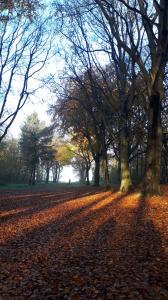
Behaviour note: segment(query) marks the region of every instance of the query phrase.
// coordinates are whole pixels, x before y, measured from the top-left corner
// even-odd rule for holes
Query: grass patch
[[[49,189],[65,187],[79,187],[86,186],[78,182],[73,182],[70,184],[65,182],[62,182],[58,183],[47,183],[49,184],[43,183],[38,183],[34,185],[24,184],[18,183],[20,184],[6,184],[0,185],[0,190],[29,190],[44,189],[44,190],[49,188]]]

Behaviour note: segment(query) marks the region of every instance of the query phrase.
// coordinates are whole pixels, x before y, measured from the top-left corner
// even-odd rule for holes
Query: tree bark
[[[109,172],[108,164],[107,151],[104,155],[104,182],[106,187],[109,187],[110,183]]]
[[[129,165],[129,145],[126,120],[125,118],[122,118],[122,122],[120,132],[120,191],[123,192],[128,192],[132,185],[131,175]]]
[[[149,102],[149,109],[148,132],[147,150],[146,157],[145,172],[144,181],[144,193],[147,195],[159,195],[160,193],[160,184],[161,162],[162,140],[161,112],[161,101],[159,92],[157,92],[153,91],[150,97]]]
[[[89,173],[90,167],[87,166],[86,169],[86,184],[89,185],[90,185],[89,177]]]
[[[29,177],[29,185],[33,184],[32,183],[32,169]]]
[[[138,183],[139,179],[139,156],[138,149],[137,147],[137,151],[136,164],[136,183]]]
[[[35,174],[36,176],[36,166],[35,164],[33,168],[32,179],[32,185],[35,185],[36,180],[35,176],[36,178]]]
[[[57,174],[56,182],[58,183],[60,178],[61,167],[58,165]]]
[[[35,185],[35,179],[36,169],[36,165],[33,165],[31,169],[31,171],[29,179],[29,185]]]
[[[49,180],[49,177],[50,169],[47,165],[46,172],[46,182],[45,180],[46,184],[48,184]]]
[[[121,174],[120,191],[123,192],[129,192],[127,191],[131,188],[132,184],[131,176],[129,167],[128,156],[127,141],[124,141],[123,139],[123,143],[122,143],[120,152],[121,152],[120,156],[121,166]]]
[[[121,165],[120,158],[119,158],[117,166],[117,183],[118,185],[121,181]]]
[[[140,168],[140,173],[141,171],[140,176],[141,181],[142,180],[144,173],[144,156],[142,153],[141,157]]]
[[[96,155],[94,159],[95,163],[95,167],[94,178],[94,186],[99,186],[100,184],[100,156],[98,155]]]

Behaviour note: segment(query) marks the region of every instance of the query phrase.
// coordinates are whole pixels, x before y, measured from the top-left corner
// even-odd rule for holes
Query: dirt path
[[[144,199],[137,192],[127,195],[109,191],[103,191],[92,188],[75,189],[71,188],[47,191],[3,193],[0,198],[0,208],[1,212],[0,219],[0,269],[0,299],[51,299],[76,299],[133,299],[168,299],[168,188],[164,187],[165,195],[159,198]]]

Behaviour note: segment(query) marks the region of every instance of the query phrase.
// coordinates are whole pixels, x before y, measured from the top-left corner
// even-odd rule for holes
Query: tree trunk
[[[144,173],[144,156],[142,153],[141,157],[140,170],[141,174],[140,175],[140,179],[142,180]]]
[[[49,180],[49,178],[50,168],[48,166],[46,169],[46,182],[45,180],[46,184],[48,184]]]
[[[123,192],[129,192],[127,191],[131,188],[132,184],[131,176],[129,167],[128,158],[128,150],[126,149],[126,145],[125,145],[123,146],[122,146],[120,158],[121,164],[121,176],[120,191]],[[123,143],[124,145],[124,140]]]
[[[117,165],[117,184],[118,186],[121,181],[121,163],[119,158]]]
[[[35,175],[36,167],[34,164],[31,169],[31,171],[29,179],[29,185],[35,185]]]
[[[136,183],[138,183],[139,179],[139,157],[138,148],[137,146],[137,151],[136,164]]]
[[[86,166],[86,184],[89,185],[90,185],[89,177],[89,173],[90,167],[88,166]]]
[[[36,175],[35,177],[36,173],[36,165],[34,165],[32,175],[32,185],[35,185],[36,177],[35,179]]]
[[[132,185],[131,175],[129,165],[129,144],[127,131],[127,127],[126,120],[123,118],[121,126],[122,126],[121,130],[120,131],[120,191],[123,192],[128,192]]]
[[[56,183],[56,178],[55,173],[52,169],[52,179],[53,177],[52,182],[55,183]]]
[[[109,173],[108,162],[107,153],[105,153],[104,156],[104,182],[106,187],[108,187],[110,184]]]
[[[100,173],[100,155],[96,155],[94,159],[95,163],[95,167],[94,178],[94,186],[99,186],[100,182],[99,184],[100,175],[99,177]]]
[[[61,167],[58,165],[57,170],[57,176],[56,181],[58,184],[60,177]]]
[[[53,183],[56,183],[57,181],[57,166],[53,166],[52,169]]]
[[[147,195],[159,195],[160,193],[160,180],[161,162],[162,140],[162,136],[161,115],[161,103],[160,94],[157,92],[153,92],[149,100],[150,101],[149,110],[148,131],[147,151],[146,156],[145,172],[144,183],[144,193]]]
[[[32,178],[33,170],[31,168],[31,172],[29,178],[29,185],[32,185]]]
[[[85,166],[84,163],[81,163],[79,167],[79,171],[80,181],[82,184],[85,184],[86,174]]]

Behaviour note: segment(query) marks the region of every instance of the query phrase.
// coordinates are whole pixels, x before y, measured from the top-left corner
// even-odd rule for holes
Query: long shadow
[[[60,193],[58,194],[65,193],[75,193],[76,191],[77,195],[79,192],[80,194],[95,191],[99,191],[99,192],[105,189],[106,188],[100,187],[86,186],[84,187],[61,187],[56,187],[53,189],[47,189],[47,186],[45,189],[31,190],[16,190],[4,191],[2,194],[0,191],[0,199],[6,199],[6,197],[11,198],[17,198],[24,197],[28,196],[28,197],[33,195],[35,196],[39,196],[42,194],[55,194]]]
[[[147,214],[148,204],[148,199],[143,197],[140,198],[138,207],[134,210],[129,227],[125,226],[124,233],[117,239],[117,246],[113,240],[114,236],[119,225],[114,217],[107,219],[106,222],[99,226],[93,238],[88,241],[85,251],[85,256],[81,255],[81,259],[84,257],[87,266],[88,261],[95,262],[90,264],[88,270],[86,271],[92,274],[91,280],[99,277],[94,288],[98,290],[98,296],[102,299],[109,299],[109,291],[110,291],[111,299],[120,299],[155,299],[168,300],[168,259],[163,247],[161,234]],[[78,249],[78,253],[83,253],[83,246]],[[76,253],[71,260],[75,263]],[[110,205],[108,207],[102,208],[101,212],[105,211]],[[96,267],[96,264],[101,266],[100,268]],[[98,268],[100,275],[96,272]],[[115,204],[111,202],[111,207]],[[83,276],[87,277],[86,272]]]
[[[141,290],[144,286],[144,295],[145,299],[168,299],[168,258],[165,252],[162,240],[163,238],[161,234],[154,224],[152,220],[148,215],[148,204],[149,198],[141,197],[139,202],[139,206],[136,211],[135,217],[132,224],[132,229],[130,233],[131,234],[134,253],[134,261],[137,266],[136,275],[141,274],[142,281],[139,289]]]
[[[66,229],[66,232],[70,235],[74,232],[79,228],[80,223],[84,226],[89,223],[90,223],[90,227],[93,221],[99,218],[99,215],[108,214],[108,210],[114,207],[120,203],[129,193],[125,194],[120,194],[116,197],[111,199],[113,200],[106,204],[101,207],[94,209],[94,207],[92,211],[88,211],[84,216],[80,215],[76,219],[69,223]],[[109,196],[105,195],[101,200],[101,201],[109,197],[110,199],[110,194]],[[99,227],[98,231],[101,230]],[[100,201],[96,202],[99,203],[99,202]],[[90,206],[89,208],[91,208]]]
[[[28,294],[24,295],[24,290],[31,278],[32,290],[29,290],[29,297],[34,289],[37,291],[37,298],[41,297],[44,299],[51,296],[50,294],[52,290],[53,299],[64,299],[64,293],[58,291],[58,286],[55,282],[66,285],[68,284],[68,278],[65,270],[72,270],[72,275],[75,275],[74,270],[71,264],[73,259],[76,255],[78,256],[78,246],[75,250],[76,254],[72,253],[70,258],[71,246],[68,242],[68,249],[65,242],[65,250],[64,247],[64,235],[62,238],[62,232],[66,235],[70,220],[75,216],[90,208],[99,202],[103,201],[108,196],[104,194],[104,196],[83,207],[74,210],[65,216],[59,219],[34,229],[29,232],[24,233],[24,234],[5,243],[1,249],[1,266],[3,271],[2,274],[2,278],[3,286],[7,285],[12,285],[12,293],[9,289],[5,296],[20,297],[26,298]],[[57,234],[58,245],[52,243],[52,242]],[[104,224],[104,229],[106,232],[111,228]],[[101,240],[101,232],[97,233],[97,238]],[[115,221],[110,223],[113,228],[115,225]],[[75,269],[78,263],[74,261]],[[18,275],[21,280],[18,284]],[[53,264],[54,264],[57,270],[53,269]],[[63,240],[59,244],[59,238]],[[51,263],[50,259],[54,257],[54,259]],[[43,283],[43,290],[42,287],[39,282]],[[40,252],[42,255],[42,259],[40,259]],[[84,246],[80,246],[81,251]],[[12,269],[14,274],[9,271]],[[59,236],[59,231],[61,232],[61,236]],[[80,261],[82,259],[80,255],[79,257]],[[2,296],[4,292],[2,288]],[[48,274],[48,269],[50,270]]]
[[[154,299],[168,300],[167,284],[168,280],[167,267],[168,260],[163,248],[161,235],[154,225],[152,220],[147,218],[146,213],[148,205],[146,198],[141,198],[138,207],[132,212],[132,217],[128,218],[129,226],[123,229],[125,235],[118,237],[117,244],[115,235],[118,231],[120,217],[115,217],[115,207],[123,201],[126,195],[119,195],[109,203],[94,210],[94,206],[110,195],[106,195],[99,199],[95,200],[84,207],[77,208],[63,216],[48,223],[35,228],[23,234],[15,239],[9,240],[4,246],[2,252],[2,268],[8,260],[8,265],[12,265],[15,275],[21,274],[22,282],[17,285],[13,281],[14,296],[27,298],[35,293],[35,299],[67,299],[76,299],[75,296],[79,299]],[[30,277],[33,288],[28,288],[29,295],[24,297],[24,282],[30,281]],[[77,230],[84,235],[83,240],[77,240],[73,241],[73,235]],[[96,232],[89,233],[88,228],[97,220]],[[125,210],[125,219],[127,219],[127,209],[120,207],[122,215]],[[11,281],[10,274],[4,278],[4,283]],[[22,269],[26,269],[29,274],[28,280],[26,276]],[[99,223],[99,219],[103,214],[103,223]],[[83,229],[87,229],[85,233]]]
[[[108,243],[106,243],[106,252],[102,252],[104,253],[103,259],[99,256],[99,261],[102,259],[106,265],[105,270],[113,273],[112,278],[115,277],[114,281],[111,280],[112,284],[117,290],[112,293],[112,297],[117,297],[116,295],[124,294],[129,299],[155,299],[168,300],[168,258],[163,247],[161,234],[154,224],[151,218],[149,218],[148,211],[148,198],[142,197],[140,198],[138,207],[134,211],[133,217],[128,230],[128,226],[124,230],[124,234],[121,239],[118,240],[118,244],[115,246],[112,240],[110,247],[111,256],[115,259],[108,269],[108,262],[109,256],[108,247]],[[96,247],[103,251],[103,246],[96,242]],[[105,284],[105,290],[107,292],[109,286]],[[93,246],[96,240],[94,240],[89,243]],[[104,276],[106,272],[102,271],[102,276]],[[110,234],[108,239],[111,239]],[[106,295],[105,291],[104,295]]]
[[[148,203],[148,199],[142,197],[139,201],[139,205],[134,211],[132,221],[129,228],[125,227],[125,233],[118,241],[117,245],[112,241],[117,227],[119,225],[114,217],[107,219],[106,222],[99,226],[92,239],[87,242],[85,247],[82,245],[78,245],[69,264],[69,267],[76,263],[81,264],[81,260],[84,259],[87,266],[87,270],[91,275],[91,281],[96,282],[96,278],[99,276],[99,280],[94,287],[98,292],[98,296],[102,299],[109,299],[108,297],[109,289],[111,292],[111,299],[119,299],[123,295],[124,299],[168,299],[168,258],[165,253],[160,232],[154,225],[153,221],[147,216]],[[119,197],[116,202],[114,202],[99,210],[99,213],[90,214],[92,222],[97,218],[101,212],[107,212],[109,208],[113,206],[122,200],[122,195],[120,200]],[[81,222],[84,227],[89,218],[89,213]],[[77,230],[78,220],[72,225],[73,231]],[[87,278],[86,272],[81,270],[81,275]],[[70,284],[70,278],[67,280],[67,284]],[[76,261],[76,252],[79,258]],[[99,269],[100,275],[98,275],[97,271]],[[71,235],[72,231],[67,232]]]
[[[15,200],[11,202],[11,199],[1,200],[1,209],[1,213],[9,211],[9,214],[0,216],[0,223],[4,222],[18,218],[27,216],[32,215],[46,209],[60,205],[60,203],[65,203],[71,201],[75,201],[77,197],[78,199],[87,196],[95,195],[99,193],[101,191],[97,191],[95,190],[90,192],[84,193],[71,192],[56,194],[49,194],[49,199],[45,199],[46,195],[48,198],[48,194],[38,194],[38,199],[34,199],[34,194],[30,195],[27,199],[22,199],[18,202]],[[11,213],[10,214],[10,210],[16,210],[18,209],[23,209],[23,211],[15,211]],[[3,201],[6,203],[2,203]]]
[[[25,273],[30,273],[33,278],[32,283],[38,294],[37,299],[40,299],[38,295],[44,299],[49,296],[51,289],[54,294],[53,299],[64,299],[63,292],[58,293],[57,286],[53,285],[53,281],[60,282],[60,284],[68,284],[68,278],[65,270],[72,267],[71,266],[73,259],[76,255],[78,256],[79,252],[76,247],[75,252],[72,252],[71,257],[69,257],[71,250],[71,245],[66,250],[66,241],[64,250],[64,237],[68,234],[67,233],[69,222],[74,216],[81,215],[83,211],[89,209],[93,206],[102,201],[108,196],[106,195],[94,201],[85,207],[81,207],[71,212],[64,217],[34,229],[29,232],[24,233],[15,239],[12,239],[5,243],[3,247],[1,247],[1,253],[2,269],[5,265],[7,269],[7,275],[4,276],[3,282],[4,286],[10,282],[12,286],[12,295],[10,291],[5,295],[18,297],[22,296],[25,299],[23,292],[24,283],[17,284],[14,279],[15,277],[20,276],[23,283],[25,281]],[[105,241],[101,239],[103,231],[107,234],[110,230],[115,228],[115,220],[110,220],[107,225],[104,222],[103,228],[97,232],[97,238],[101,242]],[[47,249],[47,255],[43,257],[42,261],[36,260],[36,256],[38,259],[38,251],[40,256],[40,250],[43,254],[43,248],[46,254]],[[37,268],[46,268],[51,270],[47,276],[43,277],[44,271],[40,272]],[[57,266],[57,270],[53,272],[53,267],[48,259],[54,255],[55,259],[52,263]],[[41,291],[41,285],[36,283],[36,280],[43,282],[43,288],[47,291]],[[82,261],[82,252],[83,244],[78,248],[82,251],[78,258]],[[57,244],[51,244],[57,234]],[[12,268],[14,271],[14,275],[10,274],[8,267]],[[122,196],[121,195],[113,201],[121,200]],[[77,262],[74,260],[74,267],[77,268]],[[83,226],[87,218],[83,218]],[[34,272],[38,274],[38,279],[34,274]],[[74,276],[74,269],[72,268],[72,273]],[[98,210],[94,216],[98,215]],[[62,236],[63,231],[66,235]],[[70,232],[69,239],[72,237]],[[92,213],[90,213],[90,218],[92,217]],[[58,239],[62,240],[60,244]],[[61,236],[58,235],[60,230]],[[63,255],[63,259],[61,259],[62,253]],[[33,291],[29,291],[31,295]],[[85,268],[84,270],[84,277],[85,275]],[[81,221],[81,227],[82,225],[82,219]],[[27,271],[23,272],[23,269]],[[68,241],[68,236],[66,240]],[[76,230],[75,226],[74,230]]]
[[[34,228],[30,228],[30,229],[25,228],[25,234],[27,239],[29,234],[32,235],[40,230],[40,234],[47,226],[48,228],[54,224],[56,226],[56,230],[58,231],[60,225],[61,227],[64,222],[64,226],[65,232],[71,234],[71,229],[72,227],[74,232],[79,226],[79,221],[80,219],[83,225],[89,221],[96,219],[98,216],[100,211],[105,213],[108,209],[110,207],[115,206],[118,202],[122,200],[125,195],[120,195],[115,198],[113,198],[112,202],[109,203],[104,205],[104,207],[96,208],[96,212],[93,208],[93,211],[88,211],[91,209],[97,204],[99,204],[108,197],[110,197],[111,196],[106,194],[98,199],[92,200],[91,199],[91,203],[87,204],[87,202],[81,206],[64,213],[63,216],[57,218],[52,221],[47,222],[47,224],[42,225],[44,224],[38,226]],[[32,209],[22,212],[18,212],[17,215],[18,218],[23,218],[37,213],[38,211],[46,208],[46,206],[42,208],[43,209],[36,207],[32,212]],[[17,239],[21,241],[24,237],[24,230],[23,233],[19,236],[11,239],[11,243],[13,240],[17,245]],[[47,205],[47,210],[56,205],[52,203],[51,205]],[[68,199],[67,202],[70,201],[75,201],[75,199]],[[68,221],[67,224],[63,221],[61,221],[65,219]],[[46,239],[49,239],[51,237],[46,236]],[[10,243],[10,239],[5,243]],[[81,213],[85,213],[84,217]],[[81,194],[81,198],[83,197]],[[5,215],[4,218],[5,220]]]
[[[0,199],[1,201],[6,200],[11,200],[11,198],[14,199],[25,198],[25,197],[29,198],[33,196],[38,197],[42,195],[50,195],[64,194],[68,194],[72,193],[78,195],[83,195],[96,192],[101,192],[105,190],[104,188],[99,188],[91,187],[91,186],[88,188],[75,188],[61,189],[49,191],[45,190],[33,191],[29,191],[29,193],[26,192],[28,191],[19,191],[19,190],[15,193],[13,195],[12,191],[8,192],[5,193],[0,195]]]
[[[26,227],[22,232],[22,234],[17,237],[17,231],[15,237],[10,240],[9,238],[8,242],[10,243],[10,241],[14,241],[15,244],[17,244],[17,240],[22,240],[25,234],[28,239],[29,233],[32,237],[38,230],[40,233],[48,226],[49,229],[54,224],[57,232],[58,231],[60,226],[62,227],[64,222],[64,227],[66,226],[65,223],[64,219],[68,220],[72,219],[72,224],[73,222],[73,218],[78,216],[80,219],[81,214],[85,211],[91,208],[102,201],[108,196],[106,195],[103,196],[98,198],[99,199],[91,200],[91,203],[87,204],[87,202],[83,204],[79,207],[74,209],[72,208],[71,210],[64,213],[59,217],[55,218],[53,215],[54,221],[47,221],[47,224],[41,225],[42,224],[37,225],[34,229],[32,228],[28,228]],[[49,210],[56,206],[55,205],[54,203],[50,203],[46,205],[48,206],[43,207],[30,209],[30,210],[18,213],[14,218],[14,221],[18,219],[16,218],[23,219],[23,223],[24,222],[24,218],[29,216],[30,215],[32,216],[37,214],[40,210],[40,212],[45,210],[45,209]],[[70,201],[75,201],[74,197],[73,199],[69,199],[65,202]],[[47,240],[50,237],[46,236]],[[83,196],[81,196],[82,200]],[[62,200],[60,204],[61,206]],[[68,229],[67,227],[67,231],[68,233]],[[63,204],[65,203],[64,201]],[[5,220],[5,215],[4,218]]]

